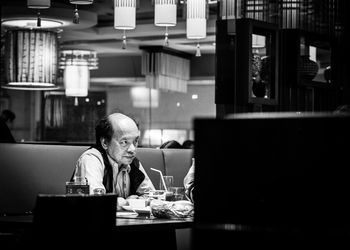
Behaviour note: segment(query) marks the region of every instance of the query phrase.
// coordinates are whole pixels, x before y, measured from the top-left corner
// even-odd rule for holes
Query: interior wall
[[[24,141],[31,141],[36,140],[38,135],[37,127],[39,123],[40,119],[40,104],[39,106],[41,100],[40,96],[41,92],[35,91],[8,90],[7,90],[7,93],[10,97],[10,103],[8,108],[15,113],[16,117],[11,131],[14,137],[17,142]]]
[[[141,73],[141,55],[127,56],[113,56],[103,55],[99,57],[99,69],[91,71],[91,78],[106,77],[144,77]],[[202,54],[201,57],[196,57],[194,56],[190,58],[190,78],[203,77],[215,77],[215,54]]]
[[[120,111],[131,115],[140,121],[141,128],[146,129],[152,128],[153,129],[161,128],[166,129],[192,129],[192,121],[194,117],[204,116],[205,117],[215,117],[214,91],[215,87],[214,85],[203,85],[199,86],[193,85],[189,85],[187,93],[166,92],[160,91],[159,107],[155,108],[137,108],[133,107],[132,100],[130,96],[130,87],[112,87],[107,90],[107,114],[117,111]],[[198,99],[192,99],[193,94],[198,94]]]
[[[207,79],[214,76],[214,55],[206,55],[204,54],[200,57],[191,59],[191,80],[198,80],[196,84],[188,85],[188,93],[168,92],[160,91],[159,107],[155,108],[137,108],[133,107],[129,86],[108,86],[98,91],[106,91],[107,99],[107,107],[106,113],[110,113],[116,110],[122,111],[135,117],[140,121],[141,129],[178,129],[191,130],[193,118],[200,116],[211,117],[215,116],[215,105],[214,101],[215,85],[199,85],[200,79]],[[10,98],[9,108],[16,113],[16,118],[12,132],[15,138],[19,142],[24,141],[41,141],[40,130],[42,91],[5,90]],[[91,77],[96,79],[101,78],[119,79],[134,77],[142,79],[141,70],[141,56],[130,56],[118,57],[104,56],[99,59],[99,70],[91,70]],[[197,94],[199,99],[192,99],[192,94]]]
[[[141,56],[136,55],[134,56],[108,56],[104,55],[98,57],[99,63],[99,68],[95,70],[90,70],[90,78],[99,77],[141,77]]]

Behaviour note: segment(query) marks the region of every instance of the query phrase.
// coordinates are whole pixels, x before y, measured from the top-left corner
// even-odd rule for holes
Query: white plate
[[[134,208],[134,209],[130,206],[122,206],[123,209],[127,211],[130,211],[135,212],[139,214],[150,214],[151,210],[149,206],[142,208]]]
[[[117,217],[123,217],[130,218],[134,218],[138,216],[138,213],[132,212],[122,211],[118,211],[116,214]]]

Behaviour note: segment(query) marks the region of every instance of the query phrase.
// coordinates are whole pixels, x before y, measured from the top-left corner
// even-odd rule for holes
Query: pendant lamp
[[[56,83],[58,67],[58,49],[57,32],[39,29],[27,29],[21,30],[17,29],[15,30],[7,30],[5,36],[5,67],[7,81],[8,83],[1,88],[23,90],[50,90],[57,89]]]
[[[206,0],[187,0],[187,5],[186,28],[186,33],[187,39],[196,39],[197,41],[197,45],[196,56],[201,56],[200,49],[199,39],[202,39],[206,38],[206,26],[207,4]]]
[[[169,45],[168,40],[168,27],[176,26],[177,20],[177,0],[155,0],[154,4],[155,8],[154,24],[157,26],[165,27],[166,28],[164,45],[167,46]]]
[[[41,27],[41,22],[40,11],[41,9],[45,9],[50,8],[51,4],[51,0],[27,0],[27,6],[28,8],[37,9],[37,27]]]
[[[88,5],[93,3],[93,0],[70,0],[70,1],[71,4],[75,4],[75,8],[74,12],[73,23],[78,24],[79,24],[79,18],[78,7],[76,6],[81,5]]]
[[[140,50],[144,50],[142,54],[141,71],[142,74],[145,75],[146,87],[156,89],[161,89],[161,90],[178,92],[187,93],[187,83],[190,78],[190,54],[172,49],[168,47],[158,46],[140,46]]]
[[[68,65],[67,65],[64,70],[64,76],[65,95],[67,96],[80,97],[84,97],[88,95],[90,72],[88,66]]]
[[[123,30],[123,44],[121,48],[126,49],[126,36],[125,31],[128,30],[135,29],[136,25],[136,0],[114,0],[114,28],[119,30]]]
[[[66,96],[81,97],[87,96],[90,82],[90,70],[98,69],[98,63],[97,54],[95,51],[87,50],[69,49],[65,49],[60,51],[60,69],[64,69],[63,79],[65,88],[65,92]]]

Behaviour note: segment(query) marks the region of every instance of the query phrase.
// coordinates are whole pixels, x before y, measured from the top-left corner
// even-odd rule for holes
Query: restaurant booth
[[[109,247],[139,249],[168,249],[177,250],[274,248],[279,249],[306,247],[349,247],[349,171],[346,163],[350,138],[350,117],[348,113],[339,111],[339,107],[350,103],[349,62],[349,1],[335,0],[244,0],[130,1],[141,17],[127,29],[113,23],[114,11],[122,1],[115,0],[113,5],[94,9],[105,13],[97,17],[96,13],[86,14],[93,1],[70,1],[69,23],[84,27],[67,34],[91,35],[88,40],[67,40],[60,44],[63,30],[29,29],[8,29],[1,40],[0,109],[14,109],[18,121],[13,130],[18,139],[17,143],[0,143],[0,249],[45,248]],[[183,180],[195,157],[194,215],[188,218],[157,218],[141,215],[133,218],[117,217],[116,195],[67,195],[66,182],[70,180],[78,157],[94,143],[94,123],[105,115],[117,111],[135,115],[140,124],[142,142],[137,155],[150,178],[157,187],[161,180],[159,174],[174,176],[174,186],[183,186]],[[161,2],[176,3],[179,11],[174,20],[183,22],[172,30],[168,24],[161,33],[153,27],[153,7]],[[198,2],[202,7],[197,21],[205,25],[191,32],[209,30],[204,36],[190,37],[184,31],[187,7]],[[181,140],[192,139],[195,143],[194,149],[160,149],[159,145],[172,137]],[[119,46],[117,55],[105,53],[98,59],[93,47],[95,37],[100,35],[99,50]],[[83,93],[71,93],[66,83],[68,79],[85,88]],[[34,8],[36,26],[46,18],[44,8]],[[44,49],[52,49],[44,64],[37,65]],[[112,28],[123,32],[120,40],[108,33]],[[29,80],[36,79],[39,72],[45,83],[38,86]],[[68,78],[71,66],[81,66],[81,59],[84,65]],[[134,87],[141,87],[144,91],[141,99],[135,95]],[[40,69],[47,64],[52,68],[26,72],[27,69]],[[20,38],[24,39],[23,50],[18,51]],[[150,38],[157,40],[157,45],[145,43]],[[94,7],[104,5],[106,1],[94,2]],[[67,49],[79,43],[80,49]],[[163,70],[170,74],[157,74]],[[27,53],[31,56],[16,57]],[[8,13],[2,12],[2,20]],[[22,80],[30,85],[22,86]],[[68,12],[65,7],[62,17]],[[35,46],[42,49],[34,52]]]
[[[44,248],[51,244],[65,246],[71,239],[75,245],[88,247],[92,244],[115,244],[128,247],[141,247],[145,249],[163,249],[163,244],[166,244],[168,249],[185,249],[190,247],[192,220],[150,219],[150,214],[141,216],[137,218],[116,218],[116,196],[106,195],[99,196],[93,195],[79,198],[80,195],[66,196],[66,184],[70,179],[73,173],[76,161],[82,152],[86,150],[89,146],[65,145],[52,145],[13,143],[0,143],[0,156],[1,160],[0,177],[0,186],[2,191],[0,195],[0,238],[6,248],[21,248],[29,244],[39,244]],[[192,163],[193,151],[189,149],[164,149],[138,148],[138,158],[142,163],[145,170],[156,187],[161,182],[159,173],[152,171],[151,167],[160,171],[165,175],[170,175],[174,177],[174,186],[182,186],[184,178]],[[86,241],[81,238],[92,238],[94,239]],[[56,196],[50,202],[50,196]],[[104,242],[105,237],[112,238]],[[39,224],[39,231],[35,230]],[[153,239],[149,245],[149,239]],[[34,216],[37,212],[36,221]]]

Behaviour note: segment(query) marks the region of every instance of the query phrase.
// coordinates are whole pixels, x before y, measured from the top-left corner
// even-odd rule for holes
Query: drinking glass
[[[173,176],[163,176],[163,179],[166,186],[166,189],[164,186],[162,179],[160,181],[159,189],[162,190],[166,190],[170,191],[170,189],[173,185]]]
[[[173,201],[184,200],[185,198],[185,188],[183,187],[171,187],[170,191],[172,191],[173,195]]]

